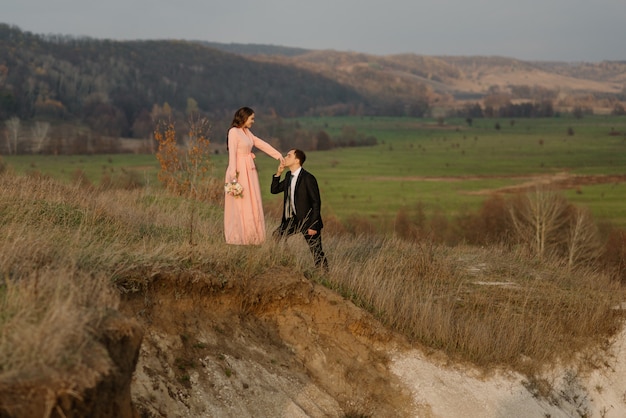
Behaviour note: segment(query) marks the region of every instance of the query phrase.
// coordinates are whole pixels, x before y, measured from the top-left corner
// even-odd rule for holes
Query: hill
[[[201,278],[194,283],[169,277],[148,292],[133,295],[123,303],[123,310],[128,316],[146,318],[142,323],[146,333],[131,388],[134,403],[144,417],[172,416],[207,417],[325,417],[472,418],[497,417],[518,418],[550,416],[554,418],[603,416],[607,418],[622,416],[626,411],[622,396],[626,389],[623,373],[626,369],[623,352],[626,336],[621,332],[610,350],[612,359],[594,371],[557,366],[542,380],[535,380],[503,368],[494,368],[487,372],[455,361],[439,351],[414,345],[341,296],[293,271],[276,269],[254,277],[245,283],[235,280],[223,286],[211,285]]]
[[[330,106],[345,106],[363,102],[363,98],[353,90],[333,80],[307,70],[277,63],[259,63],[235,54],[227,53],[195,43],[178,41],[138,41],[120,42],[93,39],[35,35],[7,25],[0,25],[0,120],[16,115],[19,119],[46,118],[75,121],[86,124],[103,134],[142,137],[140,126],[156,106],[167,106],[181,115],[194,109],[216,117],[230,115],[242,104],[274,111],[283,116],[294,116]]]
[[[223,245],[220,202],[190,201],[153,188],[131,190],[62,183],[41,177],[24,177],[1,174],[0,272],[4,278],[0,287],[0,416],[5,417],[210,417],[467,417],[590,416],[621,417],[626,413],[624,372],[623,287],[603,274],[584,267],[571,269],[505,246],[447,247],[427,242],[413,243],[394,238],[328,234],[325,239],[332,267],[327,275],[312,271],[309,250],[302,240],[245,247]]]
[[[286,117],[308,115],[338,115],[445,116],[453,114],[468,116],[468,105],[491,109],[484,116],[499,116],[498,109],[520,102],[540,103],[558,111],[570,111],[575,108],[597,113],[623,112],[626,99],[626,62],[581,63],[528,62],[502,57],[458,57],[424,56],[409,54],[382,56],[327,50],[310,50],[269,45],[220,44],[215,42],[159,41],[117,41],[54,35],[37,35],[6,24],[0,24],[0,120],[16,117],[24,121],[47,120],[88,128],[96,136],[148,138],[159,115],[173,115],[177,120],[192,112],[209,116],[214,121],[230,118],[234,110],[246,104],[268,115]],[[532,116],[552,116],[551,111]]]
[[[539,100],[549,98],[567,105],[582,97],[593,96],[596,100],[591,100],[600,108],[604,107],[598,100],[609,98],[624,101],[626,97],[626,62],[577,63],[557,62],[530,62],[503,57],[458,56],[424,56],[409,54],[379,56],[360,53],[335,51],[289,50],[284,51],[279,48],[244,47],[237,44],[213,44],[215,48],[248,56],[262,62],[279,62],[313,70],[353,88],[370,99],[377,98],[384,101],[401,100],[408,104],[417,94],[429,107],[438,106],[456,107],[467,101],[481,101],[487,96],[497,93],[507,93],[510,99]]]

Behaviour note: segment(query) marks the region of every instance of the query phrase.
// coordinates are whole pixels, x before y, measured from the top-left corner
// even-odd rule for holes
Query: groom
[[[272,180],[271,189],[272,194],[284,193],[284,208],[281,223],[278,229],[274,232],[274,236],[280,239],[298,233],[302,233],[312,253],[316,267],[328,272],[328,262],[322,248],[321,232],[323,225],[321,217],[321,199],[316,178],[302,167],[306,159],[305,153],[298,149],[291,149],[284,158],[284,163],[279,164],[277,171]],[[285,167],[289,169],[283,181],[280,179]]]

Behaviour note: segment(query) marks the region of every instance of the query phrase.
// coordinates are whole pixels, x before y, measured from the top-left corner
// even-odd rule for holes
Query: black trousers
[[[309,235],[306,230],[301,230],[301,223],[294,218],[289,218],[286,223],[283,223],[274,231],[273,236],[277,239],[287,238],[287,237],[301,232],[306,241],[313,256],[315,267],[324,269],[327,272],[329,268],[327,259],[324,252],[323,253],[322,244],[321,231],[313,235]]]

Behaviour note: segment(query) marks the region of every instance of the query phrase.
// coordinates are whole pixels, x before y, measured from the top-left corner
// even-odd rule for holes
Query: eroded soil
[[[143,417],[324,417],[369,416],[401,417],[428,416],[428,412],[413,404],[410,392],[390,370],[389,355],[395,350],[407,349],[406,341],[386,329],[370,315],[319,284],[288,271],[271,271],[239,283],[166,278],[154,281],[149,288],[130,297],[123,303],[122,311],[137,318],[146,329],[132,386],[133,402]]]

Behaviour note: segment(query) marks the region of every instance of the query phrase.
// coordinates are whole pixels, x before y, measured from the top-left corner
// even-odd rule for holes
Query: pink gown
[[[254,160],[255,156],[251,151],[254,146],[277,160],[281,157],[281,153],[267,143],[253,134],[249,129],[232,127],[228,133],[229,161],[225,177],[225,183],[232,181],[238,173],[238,181],[243,187],[243,197],[234,197],[225,193],[224,226],[225,239],[228,244],[243,245],[257,245],[263,243],[266,237],[265,222],[258,176]]]

